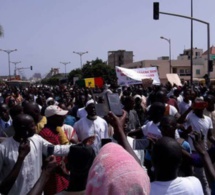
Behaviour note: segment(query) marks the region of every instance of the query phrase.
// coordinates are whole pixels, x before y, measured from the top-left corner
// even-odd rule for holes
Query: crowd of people
[[[36,195],[40,194],[49,195],[106,195],[119,195],[123,194],[150,195],[174,195],[178,194],[189,195],[215,194],[215,170],[213,164],[215,160],[215,91],[212,86],[208,87],[202,85],[189,87],[186,83],[182,86],[173,86],[169,84],[146,86],[138,85],[113,88],[106,84],[103,89],[78,88],[77,86],[66,85],[50,86],[33,85],[26,87],[18,87],[0,86],[0,194],[19,195]],[[118,117],[111,110],[104,116],[98,113],[98,105],[105,104],[105,98],[110,94],[118,94],[120,101],[119,107],[123,113]]]

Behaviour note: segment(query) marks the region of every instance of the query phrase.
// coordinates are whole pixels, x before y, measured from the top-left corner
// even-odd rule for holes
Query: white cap
[[[50,117],[56,115],[64,116],[65,115],[69,112],[66,110],[61,109],[59,106],[53,105],[51,105],[47,107],[45,111],[45,115],[46,117]]]
[[[90,104],[95,104],[94,100],[92,99],[90,100],[88,100],[85,106],[86,107]]]

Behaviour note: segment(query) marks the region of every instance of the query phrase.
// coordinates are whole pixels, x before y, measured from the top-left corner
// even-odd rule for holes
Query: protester
[[[59,107],[55,105],[51,105],[46,108],[45,113],[46,118],[47,116],[47,123],[44,128],[40,131],[39,135],[54,145],[69,144],[69,141],[66,136],[65,133],[61,127],[62,127],[64,120],[65,117],[68,112],[69,111],[63,110]],[[67,178],[68,174],[63,166],[59,166],[59,168],[54,174],[53,172],[51,176],[47,183],[47,185],[44,189],[44,195],[55,194],[59,192],[60,192],[67,187],[69,182]],[[61,157],[56,157],[56,162],[57,160],[58,165],[64,164],[64,159]]]
[[[95,141],[93,145],[93,149],[94,148],[97,154],[101,146],[101,139],[110,137],[108,135],[108,127],[107,122],[96,114],[95,105],[94,100],[89,100],[86,104],[86,106],[87,116],[82,118],[78,121],[75,123],[74,128],[77,134],[79,140],[82,142],[89,137],[94,136],[95,136]]]
[[[149,186],[147,182],[143,186],[139,179],[138,174],[147,180],[144,164],[147,168],[147,172],[152,182],[151,189],[151,194],[167,194],[173,191],[184,194],[188,191],[192,194],[210,194],[210,189],[213,194],[213,169],[205,164],[209,162],[215,162],[215,141],[213,137],[214,89],[202,86],[194,87],[192,91],[187,85],[180,86],[163,85],[146,87],[141,85],[121,86],[120,90],[121,100],[120,104],[124,109],[122,117],[118,117],[111,113],[103,119],[96,114],[95,103],[105,104],[104,98],[97,98],[96,94],[105,94],[107,90],[97,88],[91,89],[74,86],[67,84],[53,86],[33,85],[26,87],[0,87],[4,112],[0,112],[1,118],[5,122],[10,121],[10,127],[4,131],[5,133],[0,144],[0,193],[11,194],[63,194],[85,194],[95,190],[105,189],[114,191],[130,189],[129,193],[137,192],[137,194],[148,193]],[[94,176],[95,168],[102,164],[106,167],[106,163],[115,163],[111,170],[104,173],[107,178],[96,188],[91,182],[96,180],[101,172]],[[203,132],[203,142],[205,146],[204,150],[197,149],[195,140],[191,141],[196,132]],[[49,154],[51,149],[56,157],[49,157],[48,163],[52,168],[45,169],[47,161],[41,159]],[[211,170],[210,180],[206,180],[204,169]],[[112,93],[116,93],[118,86],[112,86],[107,87]],[[120,159],[125,154],[128,163]],[[160,141],[166,136],[173,140]],[[108,142],[114,142],[119,145],[112,144],[101,145]],[[136,149],[137,143],[142,143],[141,148]],[[132,183],[137,181],[137,187],[133,188]],[[111,178],[117,178],[113,182],[107,183]],[[176,100],[179,107],[180,115],[177,110]],[[64,178],[59,182],[56,176]],[[131,162],[130,168],[123,169]],[[70,146],[71,143],[78,143],[78,145]],[[94,155],[98,156],[93,164]],[[192,164],[194,173],[189,169]],[[108,135],[108,124],[111,130]],[[118,189],[125,184],[126,188]],[[123,174],[115,177],[115,173]],[[199,179],[203,184],[199,187]],[[200,179],[193,178],[194,174]],[[89,181],[86,188],[87,176]],[[79,109],[79,118],[76,117]],[[33,134],[36,130],[39,134]],[[85,111],[84,115],[80,110]],[[129,176],[133,170],[133,175]],[[102,194],[107,192],[102,190]],[[183,152],[183,158],[180,157]],[[127,175],[130,181],[128,182]],[[169,183],[169,188],[166,187]],[[89,169],[90,173],[88,178]]]
[[[37,130],[36,128],[36,133],[38,133],[43,129],[47,122],[47,121],[46,117],[41,115],[39,106],[37,106],[39,105],[33,102],[28,102],[30,103],[26,103],[24,107],[24,113],[32,116],[36,124]]]
[[[92,165],[93,161],[95,157],[95,153],[92,147],[91,146],[87,146],[83,144],[77,144],[79,145],[72,146],[70,147],[70,151],[68,155],[68,160],[67,167],[70,173],[69,179],[69,183],[68,188],[61,192],[56,195],[69,195],[67,194],[74,195],[85,195],[85,191],[87,182],[88,173]]]
[[[175,117],[178,118],[180,117],[180,115],[175,107],[167,103],[168,100],[167,95],[165,91],[158,91],[156,94],[156,101],[159,102],[166,104],[165,105],[165,115],[170,115]]]
[[[7,133],[6,132],[8,128],[12,125],[12,120],[9,114],[9,109],[7,105],[5,104],[0,104],[0,137],[8,137]]]
[[[126,96],[123,102],[124,108],[123,108],[128,114],[127,119],[128,117],[127,128],[127,132],[133,131],[141,127],[139,119],[137,113],[134,109],[135,102],[133,97],[129,96],[127,98]]]
[[[151,195],[163,194],[168,195],[176,194],[191,195],[189,194],[198,195],[204,195],[200,181],[197,178],[193,177],[178,177],[178,172],[179,168],[182,158],[182,151],[180,145],[174,139],[167,137],[163,137],[156,142],[153,148],[152,155],[152,159],[154,167],[155,177],[155,181],[151,183]]]
[[[42,164],[42,154],[47,155],[48,147],[51,143],[45,140],[40,136],[35,134],[36,129],[34,121],[32,117],[28,115],[24,114],[20,114],[14,119],[13,124],[15,132],[15,136],[5,139],[0,145],[0,182],[4,180],[8,176],[15,165],[18,158],[19,153],[19,149],[20,143],[28,141],[30,146],[30,151],[25,158],[20,167],[15,170],[20,173],[18,174],[14,184],[8,194],[11,195],[17,194],[24,195],[28,193],[33,187],[40,176]],[[69,145],[63,146],[54,146],[53,154],[59,156],[66,156],[69,151]]]

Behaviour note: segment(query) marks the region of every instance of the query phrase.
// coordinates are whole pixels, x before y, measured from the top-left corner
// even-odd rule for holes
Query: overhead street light
[[[166,38],[162,36],[160,38],[167,41],[169,44],[169,71],[171,74],[172,70],[171,59],[171,39]]]
[[[72,63],[70,62],[59,62],[64,65],[65,65],[65,79],[67,77],[67,73],[66,68],[67,64]]]
[[[14,72],[14,76],[16,76],[16,72],[17,68],[16,65],[22,62],[20,61],[16,62],[10,62],[15,65]]]
[[[8,54],[8,61],[9,75],[9,81],[11,79],[10,66],[10,53],[15,52],[13,51],[17,51],[17,49],[11,50],[6,50],[0,49],[0,51],[2,51]]]
[[[82,55],[86,54],[87,52],[88,54],[88,51],[84,52],[76,52],[74,51],[72,52],[80,56],[80,65],[82,69],[83,64],[82,63]]]

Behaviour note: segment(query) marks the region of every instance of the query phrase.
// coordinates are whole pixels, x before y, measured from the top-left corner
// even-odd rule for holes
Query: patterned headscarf
[[[98,155],[94,161],[89,173],[88,178],[86,190],[86,195],[98,194],[107,195],[111,194],[112,195],[125,195],[123,194],[132,195],[146,195],[150,194],[150,183],[149,178],[146,172],[127,151],[123,149],[120,145],[113,143],[109,143],[104,146],[100,151]]]

